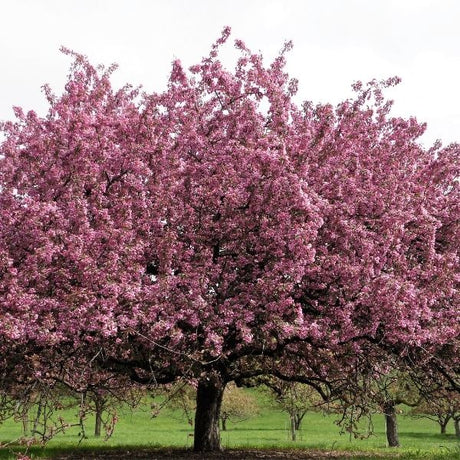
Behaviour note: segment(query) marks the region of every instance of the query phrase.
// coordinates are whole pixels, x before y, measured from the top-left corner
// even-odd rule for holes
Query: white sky
[[[423,139],[427,145],[439,138],[446,144],[460,139],[460,0],[166,0],[0,0],[0,119],[11,119],[13,104],[45,114],[46,104],[40,89],[42,84],[49,83],[57,94],[61,92],[71,60],[57,50],[62,45],[89,56],[93,64],[117,62],[120,66],[113,79],[115,86],[128,82],[135,85],[142,84],[146,90],[162,90],[165,86],[172,59],[179,58],[187,66],[198,62],[226,24],[232,27],[232,39],[241,38],[252,51],[261,51],[268,59],[276,55],[285,40],[293,39],[294,47],[288,58],[288,71],[300,81],[300,99],[335,103],[351,95],[350,84],[357,79],[365,81],[399,75],[404,81],[388,94],[395,102],[394,114],[412,115],[428,123],[428,130]]]

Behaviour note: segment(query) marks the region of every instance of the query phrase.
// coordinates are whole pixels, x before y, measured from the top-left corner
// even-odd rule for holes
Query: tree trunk
[[[460,438],[460,420],[459,418],[455,418],[454,421],[455,433],[457,438]]]
[[[295,427],[296,431],[299,431],[301,427],[301,424],[306,413],[307,412],[300,413],[302,412],[300,412],[295,415]]]
[[[444,423],[440,423],[440,430],[441,434],[446,434],[446,430],[447,422],[442,422]]]
[[[23,430],[23,434],[26,438],[29,434],[29,415],[27,411],[25,409],[21,416],[22,426]]]
[[[396,407],[393,401],[388,401],[384,403],[383,408],[385,417],[386,429],[387,442],[389,447],[400,447],[397,425],[396,412]]]
[[[36,414],[33,425],[32,432],[31,431],[32,436],[34,436],[39,433],[38,429],[43,408],[43,399],[41,395],[40,398],[38,405]]]
[[[195,419],[194,442],[194,451],[198,452],[213,451],[221,451],[219,425],[221,404],[224,391],[225,385],[220,375],[216,373],[210,373],[198,382]]]
[[[96,394],[94,399],[95,405],[95,428],[94,433],[95,437],[100,437],[101,433],[102,421],[102,416],[103,412],[104,404],[103,398]]]
[[[290,421],[291,439],[292,441],[296,441],[296,422],[295,415],[291,414],[290,417]]]
[[[80,430],[79,436],[83,439],[87,439],[84,421],[86,416],[86,402],[87,392],[83,391],[80,395],[81,400],[80,398],[79,417],[79,423],[81,431]]]
[[[221,419],[222,431],[226,431],[226,423],[227,419],[226,417],[222,417]]]

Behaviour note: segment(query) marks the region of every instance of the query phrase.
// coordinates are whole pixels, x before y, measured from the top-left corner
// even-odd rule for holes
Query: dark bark
[[[86,433],[85,426],[84,422],[86,413],[86,399],[87,395],[86,391],[83,391],[80,396],[81,397],[80,401],[79,414],[79,421],[80,431],[79,435],[82,439],[86,439],[87,438]]]
[[[295,415],[295,428],[298,432],[300,430],[303,419],[306,414],[306,412],[300,412]]]
[[[221,420],[221,427],[222,431],[226,431],[226,423],[227,419],[226,417],[222,417]]]
[[[397,424],[396,410],[396,406],[394,402],[390,400],[384,403],[383,407],[385,418],[386,430],[387,442],[389,447],[400,447],[399,438]]]
[[[34,436],[39,433],[38,429],[41,415],[42,415],[43,408],[44,404],[43,398],[41,395],[38,403],[37,412],[35,417],[31,434]]]
[[[440,423],[440,430],[441,434],[446,434],[446,430],[447,424],[449,422],[445,421],[447,422]]]
[[[194,440],[194,451],[198,452],[213,451],[221,451],[219,425],[221,404],[225,385],[220,375],[216,373],[210,373],[198,381],[195,421]]]
[[[27,411],[24,411],[21,415],[22,426],[23,430],[23,434],[24,436],[28,436],[29,432],[29,415]]]

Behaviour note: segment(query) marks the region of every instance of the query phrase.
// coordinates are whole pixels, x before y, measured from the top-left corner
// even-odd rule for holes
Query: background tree
[[[411,407],[416,407],[420,402],[421,398],[414,385],[412,385],[407,375],[393,371],[388,374],[379,376],[375,380],[375,385],[376,389],[374,397],[379,404],[385,418],[385,422],[387,442],[389,447],[400,447],[397,419],[398,406],[402,404]]]
[[[295,382],[288,382],[273,378],[265,378],[263,381],[273,396],[278,407],[289,415],[291,437],[292,441],[296,441],[297,437],[297,431],[299,431],[303,420],[308,411],[317,410],[324,402],[319,396],[316,390],[307,385]]]
[[[94,428],[93,432],[95,437],[100,437],[104,428],[106,439],[112,435],[115,424],[118,419],[118,409],[121,407],[134,409],[140,405],[147,389],[134,384],[125,378],[116,375],[106,374],[104,379],[99,373],[97,381],[89,382],[87,386],[79,389],[76,394],[79,407],[79,415],[82,433],[86,438],[86,432],[85,423],[88,415],[94,414]]]
[[[428,394],[421,401],[411,412],[414,416],[426,418],[434,421],[439,424],[441,434],[445,434],[447,426],[450,420],[454,420],[455,435],[460,438],[459,422],[460,418],[460,396],[455,391],[440,388],[435,391]]]
[[[227,421],[231,421],[235,423],[242,421],[259,414],[259,407],[256,398],[250,393],[248,391],[238,387],[234,384],[228,384],[223,397],[220,417],[222,430],[226,432],[227,426]]]
[[[166,405],[173,409],[180,410],[185,417],[189,425],[193,428],[193,416],[196,409],[196,388],[195,388],[183,381],[179,381],[165,391],[164,395],[166,404],[162,402],[161,406]],[[158,411],[158,405],[154,408]]]
[[[454,422],[455,434],[457,438],[460,438],[460,415],[458,410],[454,415],[453,418]]]

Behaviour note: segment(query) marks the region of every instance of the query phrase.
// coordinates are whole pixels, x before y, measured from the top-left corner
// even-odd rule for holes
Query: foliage
[[[229,420],[234,423],[243,421],[251,417],[257,416],[259,413],[259,407],[256,398],[250,393],[232,384],[228,384],[224,393],[220,415],[223,432],[226,430],[226,424]]]
[[[289,415],[290,420],[291,440],[296,441],[296,431],[300,430],[302,422],[308,411],[320,410],[320,407],[324,407],[324,402],[320,397],[315,389],[305,384],[294,382],[288,382],[273,378],[266,378],[261,381],[270,391],[278,407]]]
[[[241,54],[234,71],[225,71],[217,55],[231,32],[227,27],[204,59],[187,73],[175,60],[167,89],[160,94],[143,94],[129,86],[113,91],[109,77],[114,68],[94,68],[84,56],[65,50],[74,60],[63,95],[57,97],[45,86],[50,107],[46,118],[15,108],[17,120],[1,124],[5,138],[0,147],[0,377],[5,390],[27,380],[57,379],[72,387],[84,387],[101,373],[117,373],[143,384],[163,384],[184,378],[198,386],[196,450],[214,450],[220,448],[217,424],[223,392],[229,382],[264,374],[310,384],[327,399],[345,389],[359,367],[386,369],[388,355],[447,378],[453,388],[459,389],[459,196],[460,146],[423,148],[417,142],[425,127],[413,118],[405,119],[390,116],[391,103],[383,99],[382,90],[397,83],[398,79],[354,85],[356,96],[337,105],[305,103],[301,108],[292,101],[298,84],[283,71],[289,43],[268,67],[238,39],[235,43]],[[205,393],[214,395],[214,401],[207,407]]]
[[[193,417],[196,406],[196,389],[184,382],[178,382],[166,391],[165,396],[167,402],[160,405],[163,406],[167,404],[170,408],[178,410],[185,416],[187,421],[190,426],[193,426]],[[155,416],[159,414],[159,407],[155,405]]]
[[[460,398],[459,394],[451,390],[447,390],[441,387],[430,393],[410,412],[417,417],[424,417],[434,421],[439,424],[442,433],[446,433],[446,427],[450,420],[453,420],[455,427],[456,436],[460,438],[460,431],[459,427],[460,417]]]

